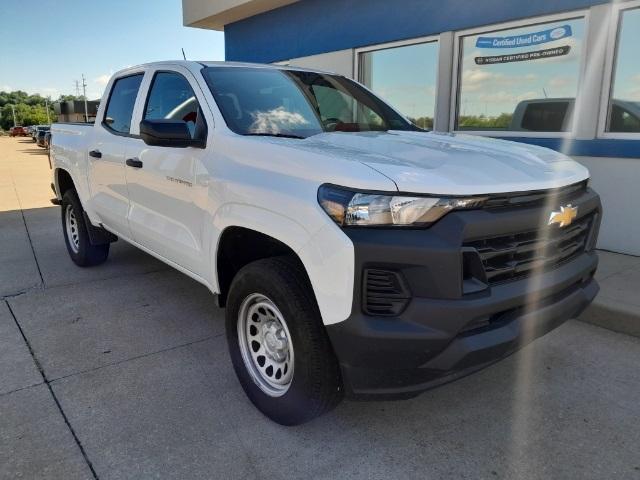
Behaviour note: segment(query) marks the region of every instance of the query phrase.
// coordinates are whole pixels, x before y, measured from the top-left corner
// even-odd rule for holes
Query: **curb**
[[[640,308],[629,305],[621,304],[605,297],[600,297],[579,316],[578,320],[617,332],[637,337],[640,337]]]

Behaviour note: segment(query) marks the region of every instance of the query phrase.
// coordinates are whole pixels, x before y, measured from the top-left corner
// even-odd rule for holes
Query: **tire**
[[[109,253],[110,244],[92,245],[90,242],[86,224],[84,219],[82,206],[75,190],[71,189],[64,193],[61,204],[61,216],[63,233],[67,250],[72,260],[76,265],[84,267],[98,265],[105,262]]]
[[[284,256],[255,261],[242,268],[234,278],[228,295],[226,313],[226,333],[232,362],[237,376],[246,394],[255,406],[266,416],[279,424],[289,426],[305,423],[333,409],[344,398],[339,366],[327,335],[309,282],[302,269],[293,258]],[[269,356],[269,330],[276,328],[272,338],[289,346],[279,350],[271,350],[274,356]],[[259,366],[259,355],[262,351],[267,373],[269,361],[274,366],[271,377],[265,377],[265,367]],[[262,344],[256,354],[255,343]],[[278,323],[282,324],[282,331],[278,334]],[[257,317],[258,324],[248,319]],[[250,327],[260,326],[262,332]],[[252,360],[252,355],[258,355],[257,360]],[[261,307],[264,311],[264,315],[259,312]],[[270,385],[279,382],[283,385]]]

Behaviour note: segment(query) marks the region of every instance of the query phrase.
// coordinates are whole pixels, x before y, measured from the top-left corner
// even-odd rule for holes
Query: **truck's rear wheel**
[[[226,329],[229,348],[235,371],[247,396],[261,412],[276,422],[285,425],[297,425],[308,421],[334,408],[342,398],[342,387],[338,363],[327,336],[307,278],[293,260],[286,256],[255,261],[240,270],[234,279],[229,292],[226,313]]]
[[[74,263],[80,266],[93,266],[103,263],[107,259],[110,245],[107,243],[99,245],[92,245],[90,241],[83,213],[82,206],[75,190],[69,189],[64,193],[61,204],[61,211],[62,225],[66,247],[70,256]]]

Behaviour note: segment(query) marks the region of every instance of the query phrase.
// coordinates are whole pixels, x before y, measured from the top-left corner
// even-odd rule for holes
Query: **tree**
[[[499,130],[505,130],[509,128],[513,114],[509,113],[502,113],[498,116],[472,115],[460,116],[458,124],[460,128],[484,130],[482,129]]]
[[[58,99],[57,100],[58,102],[71,101],[84,101],[85,96],[81,95],[78,96],[74,95],[60,95]]]
[[[23,91],[19,91],[8,92],[0,91],[0,128],[6,130],[13,126],[14,122],[12,108],[13,106],[17,123],[25,126],[41,124],[46,124],[49,117],[52,122],[57,120],[53,107],[52,102],[48,100],[49,114],[48,118],[46,107],[47,102],[44,97],[38,94],[30,95]]]
[[[416,118],[408,117],[411,122],[417,126],[421,128],[429,130],[433,129],[433,118],[429,117],[420,117]]]

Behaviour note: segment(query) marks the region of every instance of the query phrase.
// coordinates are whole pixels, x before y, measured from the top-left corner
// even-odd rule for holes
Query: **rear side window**
[[[532,103],[527,106],[522,121],[522,129],[532,131],[549,131],[556,132],[565,131],[564,122],[569,104],[569,102],[542,102],[538,103]]]
[[[199,107],[196,97],[189,83],[183,75],[172,72],[160,72],[155,75],[148,98],[143,119],[149,120],[157,120],[162,119],[178,121],[184,121],[189,129],[193,138],[196,127],[196,123],[198,119]]]
[[[613,132],[640,132],[640,116],[636,115],[628,110],[624,109],[619,105],[614,104],[611,109],[610,122],[609,129]],[[635,103],[640,107],[640,101]],[[637,108],[638,112],[640,112],[640,108]],[[632,102],[626,102],[632,105]]]
[[[143,74],[139,74],[117,79],[114,84],[109,98],[103,123],[107,128],[115,132],[125,134],[129,134],[131,125],[132,116],[138,91],[143,78]]]

